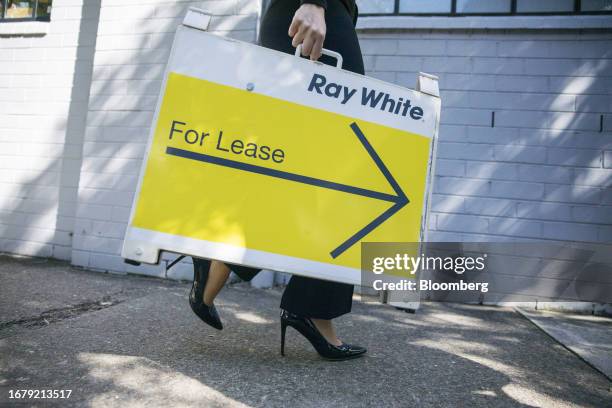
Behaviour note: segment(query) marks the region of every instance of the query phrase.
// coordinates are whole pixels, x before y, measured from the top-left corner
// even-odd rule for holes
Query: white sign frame
[[[198,9],[191,8],[176,33],[165,72],[151,129],[121,253],[126,262],[158,264],[161,250],[187,255],[220,260],[225,262],[359,285],[361,281],[361,271],[352,268],[214,242],[196,239],[133,227],[132,223],[157,123],[168,76],[172,72],[203,79],[232,87],[247,89],[265,95],[418,134],[432,139],[428,165],[423,214],[421,221],[421,242],[426,241],[429,209],[433,184],[434,164],[439,124],[440,102],[437,78],[427,74],[419,74],[416,91],[364,76],[255,45],[206,33],[210,17]],[[343,105],[329,98],[313,93],[305,96],[303,91],[315,72],[321,73],[334,80],[358,87],[366,83],[381,91],[399,95],[409,95],[414,105],[425,106],[422,121],[410,121],[411,129],[406,129],[407,118],[363,106],[355,101]],[[192,60],[201,62],[206,55],[215,55],[214,61],[224,61],[237,70],[224,69],[220,64],[193,64]]]

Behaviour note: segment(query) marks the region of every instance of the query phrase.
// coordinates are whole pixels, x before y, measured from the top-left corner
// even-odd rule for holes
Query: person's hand
[[[289,29],[289,36],[293,38],[292,42],[293,48],[302,43],[302,48],[301,52],[303,56],[310,56],[311,61],[317,60],[320,58],[326,33],[325,12],[325,8],[312,4],[304,4],[296,11]]]

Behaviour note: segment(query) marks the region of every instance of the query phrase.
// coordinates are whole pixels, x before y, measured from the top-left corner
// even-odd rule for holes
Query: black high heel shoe
[[[211,263],[211,261],[206,259],[192,258],[194,266],[194,278],[189,297],[189,303],[194,313],[203,321],[207,324],[218,330],[222,330],[223,326],[218,313],[214,305],[208,306],[203,302],[204,289],[205,289]]]
[[[285,335],[287,326],[291,326],[304,336],[313,346],[320,356],[326,359],[335,361],[351,359],[361,356],[366,353],[366,349],[362,347],[354,345],[350,345],[345,343],[339,346],[334,345],[329,343],[319,331],[311,320],[294,314],[284,310],[281,310],[281,355],[284,355]]]

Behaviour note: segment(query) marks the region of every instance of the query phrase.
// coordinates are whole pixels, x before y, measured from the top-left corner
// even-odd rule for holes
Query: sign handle
[[[342,68],[343,62],[343,58],[341,54],[337,52],[327,49],[323,48],[322,53],[323,55],[327,55],[331,57],[336,59],[337,61],[336,67],[340,69]],[[301,56],[302,44],[299,44],[296,48],[295,54],[296,58]]]

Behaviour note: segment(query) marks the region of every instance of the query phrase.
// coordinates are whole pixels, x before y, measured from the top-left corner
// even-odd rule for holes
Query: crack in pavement
[[[2,338],[3,331],[15,326],[30,328],[42,327],[68,319],[74,318],[86,313],[104,309],[121,303],[126,299],[113,299],[113,295],[105,295],[99,300],[81,303],[60,308],[49,309],[36,316],[0,322],[0,338]],[[120,292],[114,295],[120,294]]]

